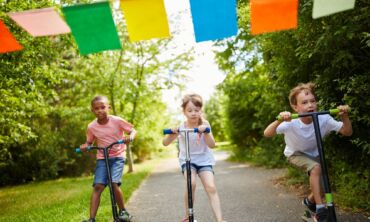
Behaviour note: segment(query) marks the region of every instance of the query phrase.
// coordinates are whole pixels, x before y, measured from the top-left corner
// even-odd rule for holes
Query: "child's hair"
[[[186,106],[189,102],[191,102],[196,106],[202,108],[203,104],[203,101],[201,96],[197,94],[187,94],[183,97],[182,101],[182,105],[181,106],[184,111]],[[202,116],[199,120],[198,124],[201,125],[203,123],[203,119]]]
[[[316,97],[315,92],[315,84],[310,82],[306,83],[300,83],[290,91],[289,97],[289,101],[291,105],[297,105],[297,98],[296,100],[297,95],[303,91],[307,94],[310,93]]]
[[[91,102],[91,106],[93,106],[94,103],[98,101],[102,101],[107,103],[108,105],[109,101],[108,98],[106,96],[98,95],[94,97]]]

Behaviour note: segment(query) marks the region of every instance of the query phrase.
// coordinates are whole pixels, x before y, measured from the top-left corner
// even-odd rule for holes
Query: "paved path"
[[[266,169],[249,166],[245,164],[232,163],[225,161],[227,154],[223,152],[215,152],[217,163],[215,170],[216,185],[220,196],[224,218],[229,222],[288,222],[301,221],[300,217],[303,213],[305,209],[301,204],[301,200],[295,195],[287,192],[281,188],[273,186],[272,178],[281,176],[284,171],[276,169]],[[161,222],[180,222],[184,215],[184,202],[183,194],[187,184],[179,170],[177,158],[164,160],[133,195],[127,205],[130,212],[134,217],[134,222],[148,222],[152,221]],[[206,194],[199,179],[197,179],[197,188],[195,193],[194,214],[195,219],[199,222],[215,222]],[[365,218],[362,220],[353,218],[349,219],[338,215],[338,221],[370,221]]]

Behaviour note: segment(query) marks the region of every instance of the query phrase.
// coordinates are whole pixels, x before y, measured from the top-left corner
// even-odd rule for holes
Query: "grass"
[[[89,208],[93,177],[88,176],[77,178],[66,178],[18,186],[1,188],[0,191],[0,222],[16,222],[33,221],[37,222],[44,221],[81,221],[89,216]],[[158,160],[152,160],[139,165],[135,165],[135,172],[130,174],[124,173],[122,188],[126,202],[130,197],[133,191],[137,189],[142,181],[147,177],[155,165]],[[103,193],[97,217],[98,221],[110,221],[112,217],[110,200],[108,187]]]

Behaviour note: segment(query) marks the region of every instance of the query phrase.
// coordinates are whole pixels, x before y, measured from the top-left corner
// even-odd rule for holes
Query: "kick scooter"
[[[318,116],[327,114],[334,115],[339,113],[339,109],[331,109],[328,111],[312,112],[297,114],[292,114],[290,118],[295,119],[301,117],[311,116],[312,117],[315,134],[319,155],[323,181],[325,196],[326,204],[329,213],[328,217],[328,221],[335,222],[337,221],[333,200],[333,195],[332,195],[329,181],[328,174],[324,152],[323,144],[321,136],[320,127],[319,123]],[[305,221],[313,221],[314,213],[307,210],[302,218]],[[281,120],[280,116],[276,119]]]
[[[112,207],[113,221],[116,222],[130,222],[132,218],[128,218],[128,220],[123,220],[125,221],[120,220],[118,216],[117,204],[116,203],[115,194],[113,189],[112,180],[111,170],[109,166],[109,151],[112,147],[113,145],[120,144],[124,144],[124,140],[119,140],[117,141],[112,143],[106,147],[90,146],[87,147],[87,151],[93,150],[94,149],[99,150],[103,150],[104,155],[104,159],[106,167],[108,178],[108,187],[109,187],[111,203]],[[76,148],[75,151],[75,152],[80,153],[82,152],[80,148]]]
[[[178,133],[184,133],[185,137],[186,157],[185,159],[186,163],[187,183],[188,204],[188,210],[189,218],[188,216],[189,222],[194,222],[193,200],[192,194],[191,167],[191,160],[190,156],[189,139],[189,133],[197,133],[199,132],[198,128],[195,128],[191,129],[179,129]],[[163,134],[172,134],[174,133],[171,129],[163,129]],[[210,132],[210,128],[206,127],[205,133],[209,133]]]

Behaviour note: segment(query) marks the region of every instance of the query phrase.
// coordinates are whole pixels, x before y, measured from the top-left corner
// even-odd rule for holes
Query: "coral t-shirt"
[[[105,147],[112,143],[122,139],[125,132],[130,133],[133,128],[132,124],[121,118],[116,116],[109,115],[107,124],[99,124],[96,119],[89,124],[87,128],[87,143],[91,144],[95,142],[96,145],[100,147]],[[110,149],[109,153],[109,157],[125,157],[124,154],[126,148],[125,144],[116,144]],[[98,150],[96,157],[98,159],[104,159],[104,155],[103,150]]]

